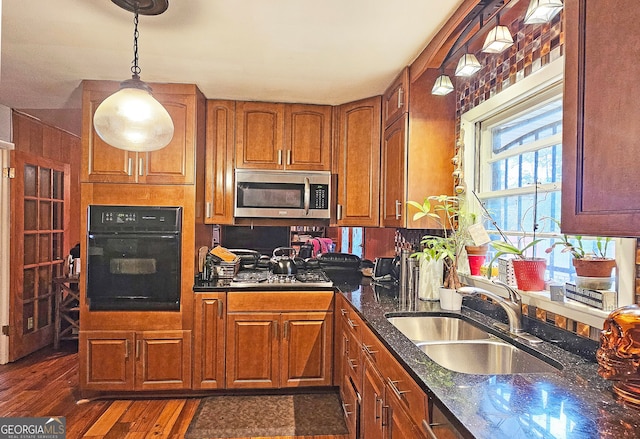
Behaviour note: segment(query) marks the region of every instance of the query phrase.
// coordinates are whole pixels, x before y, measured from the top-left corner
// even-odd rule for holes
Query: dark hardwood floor
[[[83,438],[96,439],[124,439],[163,438],[172,439],[183,438],[191,420],[200,402],[200,398],[170,399],[99,400],[77,403],[81,400],[78,388],[78,355],[76,342],[63,342],[59,351],[50,347],[43,349],[16,362],[0,366],[0,417],[37,417],[60,416],[66,417],[67,431],[67,439]],[[346,439],[346,436],[312,436],[313,439]],[[296,439],[312,439],[298,436]],[[271,439],[285,439],[285,437],[275,437]]]

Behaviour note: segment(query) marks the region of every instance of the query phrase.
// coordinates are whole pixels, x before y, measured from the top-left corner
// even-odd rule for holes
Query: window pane
[[[510,121],[495,127],[491,130],[492,140],[492,153],[496,154],[526,145],[535,141],[547,138],[562,132],[562,100],[556,100],[532,111],[527,111]]]

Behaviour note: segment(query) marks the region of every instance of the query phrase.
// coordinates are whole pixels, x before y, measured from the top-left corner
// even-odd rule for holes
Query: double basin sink
[[[429,357],[444,368],[460,373],[485,375],[504,374],[537,373],[552,373],[562,369],[561,365],[550,358],[540,355],[536,356],[507,342],[483,329],[459,317],[423,314],[408,316],[387,316],[388,321],[413,342]]]

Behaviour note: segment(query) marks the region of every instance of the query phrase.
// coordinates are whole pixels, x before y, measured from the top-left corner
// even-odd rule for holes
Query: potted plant
[[[489,244],[497,251],[489,265],[489,272],[491,272],[491,267],[494,261],[503,255],[510,255],[514,256],[512,262],[518,289],[526,291],[539,291],[544,289],[545,285],[544,278],[546,267],[546,260],[543,258],[527,257],[526,252],[537,244],[543,240],[535,239],[530,242],[521,248],[508,242],[500,241],[493,241]]]
[[[440,294],[441,306],[445,309],[459,309],[462,297],[455,292],[462,285],[458,275],[458,262],[468,238],[466,231],[463,226],[462,215],[460,207],[461,200],[457,196],[441,195],[426,197],[422,203],[407,201],[408,205],[413,207],[417,210],[412,219],[417,220],[426,216],[435,220],[442,232],[442,235],[426,235],[421,239],[422,250],[412,255],[426,261],[442,263],[444,268],[444,279],[441,285],[443,289]],[[452,299],[453,303],[443,303],[443,293]]]
[[[583,277],[610,278],[613,270],[616,265],[616,260],[607,256],[608,248],[612,238],[606,237],[595,237],[595,244],[592,251],[587,251],[584,247],[584,242],[582,236],[562,234],[562,237],[555,241],[545,252],[549,253],[557,246],[563,246],[562,252],[570,252],[573,258],[572,262],[578,276]],[[552,220],[560,227],[560,222],[552,218]]]

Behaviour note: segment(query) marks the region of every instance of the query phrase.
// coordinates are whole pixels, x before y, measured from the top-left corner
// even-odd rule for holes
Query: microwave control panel
[[[328,209],[329,200],[328,199],[328,185],[322,184],[311,184],[311,195],[312,193],[310,209]]]

